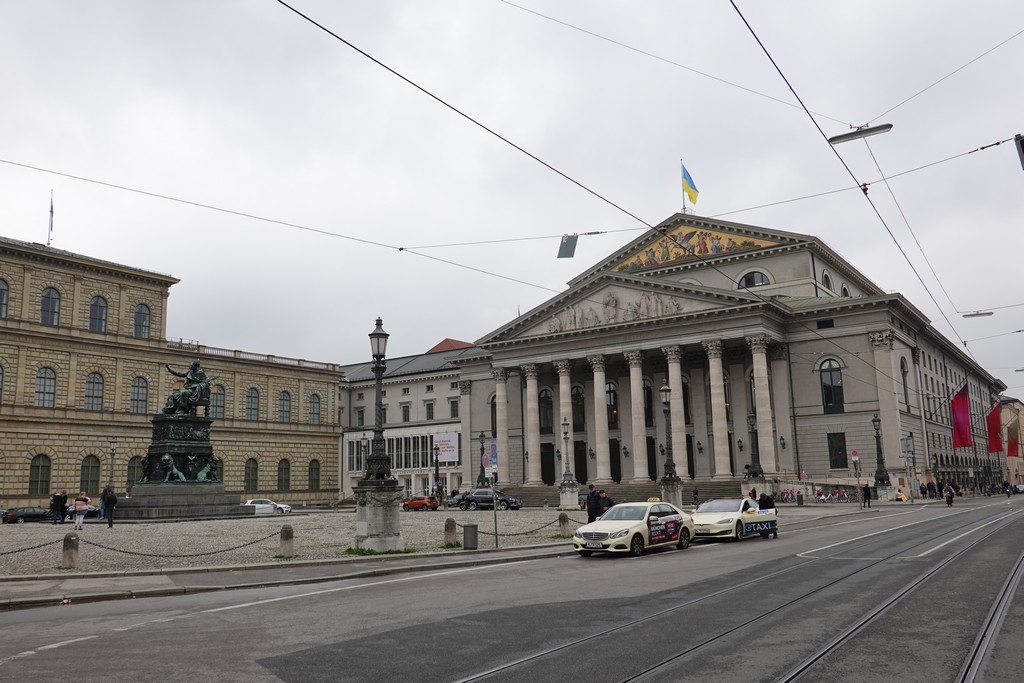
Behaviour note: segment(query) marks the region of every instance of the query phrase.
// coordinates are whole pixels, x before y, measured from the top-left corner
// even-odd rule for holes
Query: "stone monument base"
[[[579,510],[579,488],[574,479],[567,482],[563,481],[559,486],[559,509],[564,510]]]
[[[682,481],[677,477],[663,477],[659,482],[662,501],[669,503],[679,508],[682,508]]]
[[[378,552],[393,551],[402,551],[406,548],[404,539],[401,534],[400,519],[401,502],[405,499],[405,491],[395,482],[382,485],[364,486],[356,486],[353,490],[357,504],[356,513],[355,548]]]
[[[138,483],[131,488],[131,498],[119,498],[115,511],[115,520],[144,520],[185,519],[255,515],[255,507],[243,506],[239,496],[226,494],[224,484],[219,482],[204,483]]]

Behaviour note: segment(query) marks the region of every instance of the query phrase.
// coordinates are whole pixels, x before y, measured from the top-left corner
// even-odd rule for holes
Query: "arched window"
[[[9,288],[6,281],[0,278],[0,319],[8,317],[8,310]]]
[[[50,487],[51,467],[51,462],[49,457],[45,455],[35,455],[31,461],[30,466],[30,474],[28,491],[28,495],[33,496],[43,496],[48,495],[52,492]]]
[[[35,403],[35,407],[53,408],[55,404],[56,382],[56,373],[52,368],[44,367],[37,370],[36,384]]]
[[[80,491],[85,491],[87,494],[94,495],[98,494],[100,490],[100,460],[96,456],[90,455],[85,457],[82,461],[80,473]]]
[[[571,396],[573,429],[574,432],[586,432],[585,399],[583,388],[579,386],[573,386],[571,390]]]
[[[134,456],[129,459],[127,466],[127,480],[130,485],[139,482],[142,477],[142,460],[140,456]]]
[[[538,400],[540,431],[541,434],[553,434],[553,399],[552,392],[547,389],[542,389],[539,394]]]
[[[243,490],[247,493],[252,493],[258,491],[258,463],[256,459],[251,458],[246,461],[244,472]]]
[[[832,280],[830,276],[827,272],[822,272],[822,284],[825,289],[832,291],[833,287]]]
[[[320,462],[315,459],[310,461],[308,472],[308,488],[312,491],[317,491],[321,489],[320,476]]]
[[[907,363],[905,358],[900,358],[900,370],[902,377],[903,392],[906,409],[909,411],[910,407],[908,377],[909,372]]]
[[[55,288],[45,288],[42,293],[40,322],[45,325],[55,326],[59,325],[60,319],[60,307],[61,299],[60,294]]]
[[[213,419],[224,419],[225,415],[226,391],[223,385],[215,384],[211,387],[210,406],[210,414]]]
[[[246,391],[245,408],[245,419],[251,421],[259,421],[259,391],[255,387],[251,387]]]
[[[757,271],[753,271],[744,275],[739,282],[739,288],[749,288],[766,285],[770,283],[769,279],[763,272]]]
[[[277,491],[288,491],[290,488],[290,462],[286,458],[279,461],[277,469]]]
[[[134,337],[142,339],[148,339],[150,335],[150,310],[148,306],[140,303],[136,307],[134,315]]]
[[[86,378],[85,389],[84,406],[85,410],[94,411],[103,411],[104,379],[100,373],[88,373]]]
[[[291,395],[289,391],[284,390],[279,393],[278,410],[278,422],[291,422]]]
[[[851,296],[850,291],[844,283],[841,288],[841,296],[845,297],[849,297]]]
[[[107,316],[107,302],[102,296],[94,296],[90,302],[89,317],[89,331],[94,332],[102,333],[106,332]]]
[[[309,409],[308,418],[309,424],[321,424],[321,400],[319,394],[311,394],[309,398]]]
[[[148,414],[148,382],[144,377],[138,376],[132,379],[130,401],[130,413],[135,414]]]
[[[608,382],[605,387],[609,430],[615,430],[619,429],[618,416],[618,400],[617,389],[614,383]]]
[[[643,381],[643,392],[644,410],[645,426],[649,428],[654,426],[653,391],[652,381],[646,378]]]
[[[820,376],[824,413],[844,413],[844,402],[841,366],[837,361],[829,359],[822,362],[820,369]]]

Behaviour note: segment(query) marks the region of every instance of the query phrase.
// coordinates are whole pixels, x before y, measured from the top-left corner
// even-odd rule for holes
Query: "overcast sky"
[[[170,298],[168,336],[223,347],[345,364],[369,359],[368,339],[378,315],[391,335],[389,356],[421,353],[447,336],[472,342],[564,289],[568,280],[681,208],[679,160],[683,159],[700,191],[697,214],[818,236],[886,290],[902,292],[954,341],[965,340],[981,365],[1024,395],[1024,332],[1022,291],[1024,174],[1012,143],[967,153],[1024,131],[1024,3],[1017,1],[871,0],[854,3],[736,1],[743,18],[729,2],[554,0],[343,1],[295,0],[293,6],[362,51],[586,187],[587,192],[476,125],[274,0],[0,2],[0,235],[45,243],[51,188],[55,207],[53,247],[177,276]],[[835,147],[859,182],[867,182],[880,217],[858,189],[787,202],[856,185],[814,123],[829,137],[855,125],[892,123],[891,133]],[[70,175],[301,226],[306,230],[85,182]],[[589,232],[572,259],[555,259],[560,234]],[[963,319],[958,312],[1005,306],[989,318]],[[786,79],[815,119],[797,105]]]

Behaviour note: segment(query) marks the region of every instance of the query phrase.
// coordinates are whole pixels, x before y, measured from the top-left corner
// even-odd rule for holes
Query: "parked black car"
[[[6,510],[3,514],[2,523],[24,523],[27,521],[51,521],[52,517],[49,511],[40,507],[19,507]]]
[[[459,507],[462,501],[465,497],[467,493],[459,492],[454,493],[446,499],[446,503],[447,507],[452,508]]]
[[[463,499],[459,503],[459,508],[463,510],[492,509],[494,506],[494,499],[497,498],[497,510],[503,510],[509,509],[516,510],[520,509],[522,505],[519,498],[509,496],[499,490],[493,490],[492,496],[492,489],[473,489],[464,495]]]
[[[94,518],[98,517],[98,509],[96,506],[89,504],[85,516],[87,518]],[[73,520],[75,515],[74,507],[73,503],[69,503],[66,507],[66,518],[69,520]]]

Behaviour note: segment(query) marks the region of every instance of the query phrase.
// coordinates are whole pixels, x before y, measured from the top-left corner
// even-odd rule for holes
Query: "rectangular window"
[[[831,318],[826,320],[822,320],[816,321],[816,325],[817,329],[828,329],[834,327],[834,322]]]
[[[827,433],[829,457],[829,465],[830,469],[848,469],[849,466],[847,458],[846,443],[845,433]]]
[[[402,395],[409,395],[410,391],[411,390],[407,387],[403,387],[402,390]]]
[[[458,382],[456,381],[450,383],[450,389],[454,389],[453,390],[460,388],[458,386]]]
[[[425,388],[425,392],[433,392],[434,388],[432,384],[428,384]]]
[[[425,404],[425,420],[434,420],[434,405],[433,401]]]
[[[225,413],[225,394],[222,388],[215,385],[212,390],[210,397],[210,416],[215,419],[224,419]]]
[[[356,400],[360,401],[364,400],[364,393],[362,392],[358,392],[356,396]]]
[[[355,410],[356,416],[356,427],[363,427],[365,424],[365,418],[364,409],[360,408]]]
[[[454,419],[459,418],[459,399],[449,401],[450,411],[450,418]]]
[[[404,403],[401,407],[402,418],[402,422],[410,422],[410,405]]]
[[[387,406],[382,406],[381,409],[381,421],[382,425],[387,423]]]

